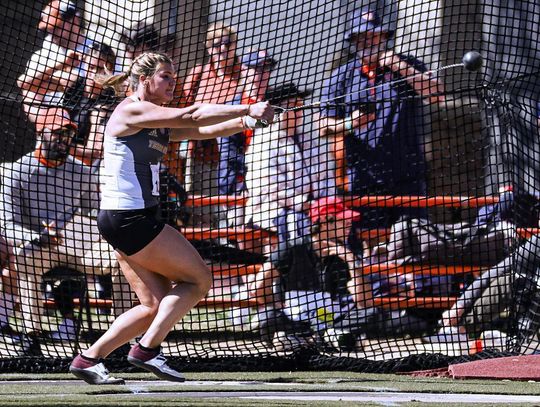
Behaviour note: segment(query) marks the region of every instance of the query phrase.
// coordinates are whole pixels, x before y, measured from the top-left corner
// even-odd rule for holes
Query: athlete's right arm
[[[196,128],[210,126],[243,116],[248,115],[256,119],[260,119],[265,120],[271,123],[275,112],[268,102],[262,102],[251,105],[230,105],[204,104],[194,105],[184,108],[174,108],[164,107],[143,101],[125,104],[122,108],[122,117],[125,125],[131,128]]]

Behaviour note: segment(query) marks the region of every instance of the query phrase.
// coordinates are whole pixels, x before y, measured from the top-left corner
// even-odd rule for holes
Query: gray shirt
[[[56,229],[62,229],[66,223],[70,221],[82,204],[84,197],[97,190],[98,182],[96,168],[87,166],[81,162],[69,156],[64,164],[57,167],[47,167],[36,158],[33,152],[24,156],[16,162],[3,164],[0,208],[0,220],[3,231],[8,240],[16,247],[40,237],[45,225],[54,222]],[[98,201],[90,203],[97,207]]]

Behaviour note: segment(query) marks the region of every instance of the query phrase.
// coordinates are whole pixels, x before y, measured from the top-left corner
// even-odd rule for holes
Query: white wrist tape
[[[264,128],[268,127],[269,123],[265,120],[260,119],[256,119],[250,116],[245,116],[243,119],[244,126],[249,129]]]

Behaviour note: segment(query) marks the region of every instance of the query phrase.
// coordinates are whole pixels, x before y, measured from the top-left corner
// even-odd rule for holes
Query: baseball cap
[[[384,32],[392,35],[393,31],[386,28],[382,25],[376,12],[368,9],[362,9],[354,12],[352,18],[350,29],[345,33],[345,38],[347,41],[351,41],[351,37],[356,34],[360,34],[369,32],[374,33],[379,33]]]
[[[305,98],[310,95],[311,95],[312,91],[310,90],[300,90],[295,83],[287,83],[285,84],[279,85],[268,89],[265,94],[265,100],[267,100],[272,104],[276,104],[284,100],[291,98]]]
[[[77,8],[75,3],[69,0],[53,0],[46,6],[42,12],[40,21],[38,27],[39,30],[49,31],[60,25],[62,21],[69,20],[76,16],[80,16],[80,12]]]
[[[77,126],[75,122],[72,121],[67,111],[61,108],[49,108],[44,111],[44,113],[39,116],[36,122],[36,131],[41,132],[46,128],[52,131],[60,129],[66,127],[70,127],[77,131]]]
[[[242,64],[250,68],[261,67],[266,66],[273,67],[278,63],[267,51],[263,50],[257,50],[259,51],[254,51],[246,54],[242,56],[242,61],[241,59]]]
[[[309,216],[312,222],[316,222],[323,218],[330,216],[340,219],[349,219],[353,221],[361,220],[361,213],[347,208],[341,198],[337,197],[324,197],[312,202],[309,212]]]

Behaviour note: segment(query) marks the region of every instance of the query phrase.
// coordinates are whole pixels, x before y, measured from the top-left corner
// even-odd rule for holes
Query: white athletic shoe
[[[168,366],[167,360],[161,352],[157,356],[147,361],[143,361],[134,357],[129,354],[127,358],[128,362],[136,366],[153,373],[158,377],[163,380],[173,381],[178,382],[185,382],[185,377],[181,373]]]
[[[78,368],[74,366],[75,359],[70,366],[69,370],[73,374],[80,379],[84,380],[86,383],[98,385],[110,384],[111,385],[120,385],[125,383],[123,379],[110,376],[108,371],[103,364],[104,363],[99,363],[91,367],[85,368]]]

